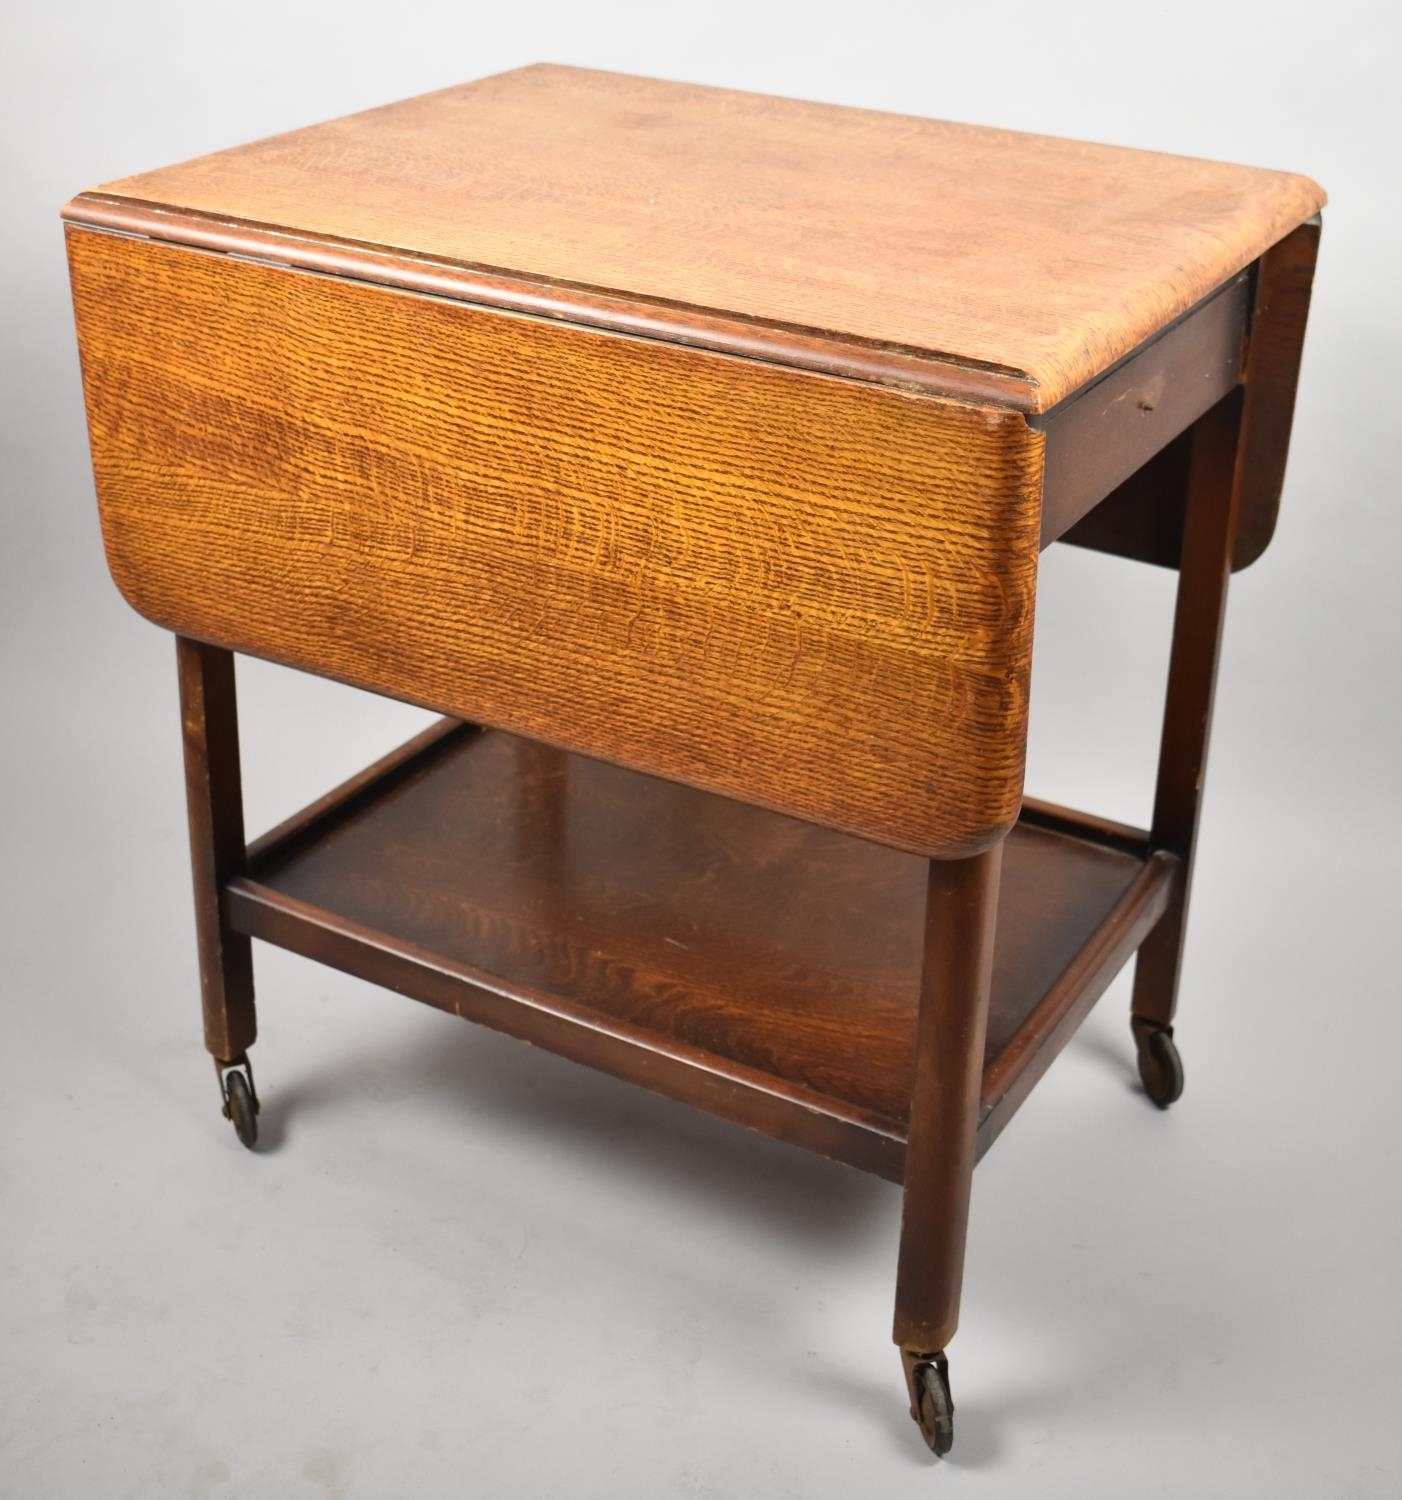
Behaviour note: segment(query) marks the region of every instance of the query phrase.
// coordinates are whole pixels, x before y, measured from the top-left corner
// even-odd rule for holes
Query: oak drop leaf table
[[[255,1034],[250,938],[273,942],[743,1124],[904,1184],[894,1323],[913,1414],[936,1453],[953,1436],[946,1347],[956,1327],[972,1169],[1118,970],[1137,953],[1132,1021],[1146,1093],[1163,1106],[1182,1090],[1174,1005],[1228,579],[1268,545],[1282,480],[1324,194],[1304,177],[1143,152],[541,65],[108,184],[69,203],[66,233],[100,515],[111,574],[136,610],[176,634],[205,1030],[226,1114],[251,1146],[259,1107],[247,1054]],[[1039,550],[1060,539],[1180,572],[1153,825],[1144,831],[1022,796]],[[244,843],[233,664],[241,651],[441,711],[443,721],[262,838]]]

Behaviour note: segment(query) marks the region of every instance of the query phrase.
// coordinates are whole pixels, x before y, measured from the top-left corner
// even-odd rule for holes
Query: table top
[[[1141,344],[1319,210],[1325,194],[1305,176],[1027,134],[541,64],[113,182],[69,204],[70,220],[241,248],[292,264],[327,269],[835,371],[893,376],[926,389],[980,397],[1034,413],[1049,409]]]

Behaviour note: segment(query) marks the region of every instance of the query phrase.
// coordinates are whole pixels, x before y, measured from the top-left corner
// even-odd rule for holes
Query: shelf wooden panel
[[[443,725],[253,846],[249,870],[225,892],[232,925],[779,1136],[899,1179],[910,1095],[925,873],[921,858],[502,733]],[[1131,852],[1133,833],[1087,822],[1083,837],[1046,811],[1016,828],[1005,849],[988,1046],[991,1112],[1022,1070],[998,1061],[1029,1051],[1027,1024],[1043,1005],[1034,1040],[1075,1025],[1077,997],[1099,991],[1156,919],[1171,872]]]

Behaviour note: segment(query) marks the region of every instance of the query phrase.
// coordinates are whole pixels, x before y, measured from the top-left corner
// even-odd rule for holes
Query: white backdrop
[[[1398,879],[1396,558],[1402,545],[1389,398],[1399,348],[1396,27],[1391,6],[711,4],[211,6],[130,2],[10,8],[0,22],[4,248],[0,633],[0,1497],[216,1497],[925,1495],[1386,1497],[1402,1494],[1397,1075],[1402,1044],[1393,925]],[[1331,193],[1281,525],[1272,550],[1234,583],[1181,1019],[1188,1093],[1167,1117],[1136,1095],[1122,980],[978,1172],[963,1325],[952,1352],[960,1424],[954,1458],[933,1475],[905,1411],[889,1326],[898,1202],[895,1188],[723,1126],[279,953],[259,952],[265,1152],[247,1157],[221,1119],[199,1034],[171,643],[124,607],[105,576],[93,506],[57,210],[74,191],[126,173],[541,58],[1207,156],[1310,173]],[[1044,560],[1029,791],[1132,819],[1146,820],[1171,609],[1169,575],[1057,548]],[[254,664],[242,672],[250,823],[260,829],[405,735],[422,715]]]

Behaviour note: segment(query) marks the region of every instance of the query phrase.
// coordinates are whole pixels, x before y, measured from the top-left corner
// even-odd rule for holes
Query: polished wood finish
[[[1243,440],[1248,419],[1250,386],[1214,408],[1195,428],[1191,445],[1187,503],[1151,835],[1153,846],[1174,853],[1181,865],[1168,912],[1139,950],[1131,1009],[1137,1026],[1171,1026],[1175,1012],[1198,823],[1200,816],[1223,625],[1248,448]]]
[[[1237,533],[1232,556],[1233,570],[1241,570],[1261,556],[1274,533],[1283,482],[1320,232],[1318,219],[1300,226],[1263,256],[1255,269],[1247,360],[1241,376],[1248,389],[1251,418],[1245,430]],[[1165,567],[1177,567],[1183,542],[1187,494],[1189,442],[1181,436],[1140,468],[1064,534],[1065,541]],[[1049,449],[1047,483],[1049,492],[1054,483]]]
[[[499,733],[441,724],[251,846],[247,872],[228,885],[228,914],[236,927],[768,1132],[900,1180],[910,1101],[928,861],[802,822]],[[1115,835],[1062,809],[1058,831],[1019,826],[1006,843],[987,1047],[990,1068],[1012,1048],[1020,1061],[999,1064],[993,1108],[1026,1060],[1019,1031],[1144,878],[1144,860],[1114,847]]]
[[[999,880],[1003,849],[998,846],[968,860],[932,862],[928,865],[920,994],[914,1034],[914,1060],[895,1301],[894,1340],[903,1350],[922,1355],[942,1351],[957,1327],[987,1032],[996,922],[1000,911]]]
[[[537,65],[115,182],[70,205],[69,216],[157,227],[182,240],[211,218],[240,230],[264,258],[325,268],[326,253],[344,246],[388,280],[424,261],[467,299],[546,294],[571,322],[600,319],[599,291],[625,299],[635,320],[658,308],[673,338],[678,310],[753,324],[771,358],[803,360],[816,336],[836,368],[847,349],[915,354],[927,363],[926,388],[944,391],[975,369],[1006,377],[1006,400],[1029,411],[1049,411],[1238,273],[1323,205],[1319,186],[1296,175],[1072,141],[569,68]],[[705,316],[693,321],[692,338],[707,339]]]
[[[240,1057],[254,1043],[256,1032],[251,947],[248,937],[228,928],[220,908],[223,889],[244,868],[245,848],[233,657],[228,652],[179,637],[176,641],[196,930],[206,1047],[216,1059],[224,1063]]]
[[[1025,826],[1040,828],[1093,842],[1147,860],[1153,851],[1149,832],[1121,822],[1033,797],[1025,797],[1019,821]]]
[[[475,732],[476,727],[451,718],[441,718],[407,741],[247,844],[245,870],[255,870],[274,849],[281,860],[333,829],[351,813],[383,797],[405,777],[418,773],[443,742],[460,740]]]
[[[983,1078],[978,1150],[980,1157],[993,1143],[1126,962],[1139,950],[1167,912],[1181,873],[1176,856],[1156,849],[1090,938],[1008,1040],[989,1058]]]
[[[1237,386],[1243,373],[1251,278],[1242,274],[1153,341],[1049,415],[1034,422],[1046,435],[1041,538],[1044,547],[1057,539]]]
[[[1124,481],[1059,538],[1064,542],[1128,559],[1176,569],[1180,555],[1191,436],[1191,431],[1181,434]]]
[[[1018,415],[244,263],[202,252],[75,229],[68,238],[94,462],[108,562],[128,601],[166,628],[932,855],[988,847],[1015,821],[1022,791],[1042,441]]]
[[[1232,551],[1233,569],[1243,568],[1261,556],[1274,533],[1285,471],[1321,228],[1317,217],[1269,248],[1259,261],[1251,343],[1246,374],[1248,394],[1238,466],[1237,529]]]

